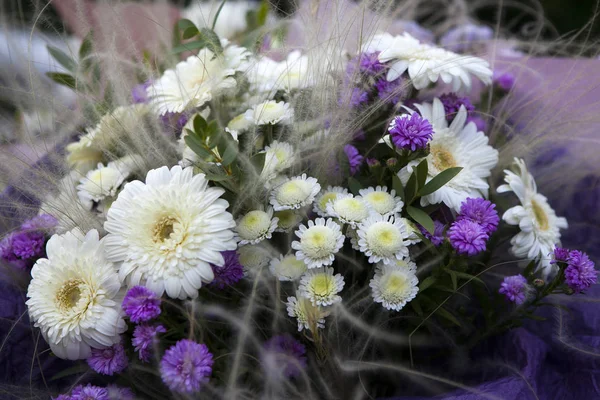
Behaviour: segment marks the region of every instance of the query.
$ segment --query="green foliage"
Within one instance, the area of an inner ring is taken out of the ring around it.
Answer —
[[[223,50],[219,37],[211,28],[203,28],[199,29],[190,21],[186,19],[182,19],[177,24],[177,31],[182,32],[180,37],[177,33],[176,38],[180,38],[185,40],[195,38],[193,41],[186,43],[180,43],[176,40],[177,45],[172,50],[174,54],[179,54],[184,52],[198,50],[206,48],[218,55],[222,54]]]
[[[47,72],[46,75],[52,80],[57,83],[61,85],[66,86],[72,89],[76,89],[77,87],[77,82],[75,77],[69,74],[64,73],[52,72]]]
[[[72,73],[76,72],[78,66],[76,60],[59,49],[50,45],[47,46],[48,51],[56,61],[68,71]]]
[[[424,227],[429,233],[433,234],[435,227],[434,223],[430,216],[422,210],[418,208],[412,206],[408,206],[406,210],[409,216],[415,221]]]
[[[442,187],[457,175],[463,168],[461,167],[456,167],[452,168],[449,168],[441,172],[433,178],[419,190],[418,193],[419,196],[423,196],[428,195],[433,193]]]

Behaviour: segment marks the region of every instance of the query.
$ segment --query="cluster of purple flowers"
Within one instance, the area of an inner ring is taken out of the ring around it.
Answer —
[[[587,254],[578,250],[570,250],[562,248],[556,248],[554,254],[555,262],[561,262],[566,264],[565,270],[564,270],[565,282],[570,289],[577,293],[581,292],[597,282],[598,271],[596,271],[594,262],[590,260]]]
[[[179,341],[166,351],[160,363],[160,372],[164,383],[174,392],[191,394],[199,391],[204,384],[208,382],[209,378],[212,373],[213,357],[206,345],[197,343],[191,340],[185,339]]]
[[[111,376],[116,373],[121,373],[128,365],[128,359],[126,355],[124,347],[120,342],[110,347],[103,349],[92,349],[90,357],[88,357],[87,362],[92,369],[98,373]]]
[[[49,214],[42,214],[26,221],[21,225],[20,229],[9,234],[0,241],[0,259],[12,266],[20,269],[24,269],[32,266],[36,260],[45,256],[45,244],[47,240],[52,233],[57,224],[57,220]]]
[[[425,119],[415,112],[410,115],[405,114],[394,118],[389,125],[388,130],[392,142],[397,148],[414,151],[425,148],[433,136],[433,126]]]
[[[221,290],[233,285],[241,280],[244,276],[244,270],[239,261],[239,257],[236,251],[226,251],[221,253],[224,259],[224,264],[222,267],[218,267],[212,264],[211,265],[214,275],[214,279],[210,284],[210,286],[215,287]]]
[[[445,237],[444,236],[444,231],[447,226],[438,220],[434,220],[434,230],[433,234],[429,233],[424,227],[420,225],[418,226],[421,232],[425,237],[431,241],[433,245],[437,247],[441,245],[444,241]]]
[[[62,394],[54,398],[54,400],[131,400],[135,399],[135,395],[130,389],[116,386],[117,385],[109,385],[105,388],[89,384],[85,385],[79,385],[72,389],[71,394]]]
[[[499,290],[499,293],[504,295],[510,301],[518,305],[523,304],[526,299],[528,292],[530,288],[527,282],[526,278],[521,275],[511,276],[505,277],[503,281]]]
[[[264,343],[263,352],[261,356],[261,360],[263,367],[266,371],[267,375],[271,376],[277,372],[286,378],[291,378],[298,377],[306,367],[307,362],[305,346],[288,334],[283,334],[272,337]]]
[[[494,204],[487,200],[480,198],[467,198],[461,205],[461,209],[459,214],[448,230],[448,238],[451,244],[459,254],[465,254],[472,256],[486,250],[487,241],[492,233],[496,231],[499,221],[499,217]]]
[[[468,97],[460,97],[453,93],[448,93],[440,96],[439,98],[443,105],[445,110],[446,118],[450,123],[463,105],[466,110],[468,115],[476,109],[471,102]]]

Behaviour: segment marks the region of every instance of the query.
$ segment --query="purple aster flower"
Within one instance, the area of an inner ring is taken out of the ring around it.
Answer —
[[[161,304],[161,299],[151,290],[143,286],[134,286],[127,291],[122,303],[122,308],[125,313],[130,319],[134,323],[146,322],[159,316],[161,312],[160,306]]]
[[[499,217],[494,204],[489,201],[482,198],[467,198],[461,205],[460,212],[456,219],[457,221],[465,219],[470,220],[477,223],[483,227],[484,231],[488,235],[497,230],[498,222],[499,224]]]
[[[464,106],[468,114],[475,109],[475,108],[467,97],[460,97],[453,93],[449,93],[441,95],[439,98],[443,105],[446,113],[446,118],[449,122],[453,120],[455,115],[459,111],[461,106]]]
[[[364,158],[359,152],[357,148],[349,144],[344,146],[344,151],[347,157],[349,162],[350,170],[351,175],[355,175],[359,171],[362,164],[364,160]]]
[[[30,231],[28,232],[20,232],[14,235],[12,239],[12,250],[15,256],[21,259],[25,260],[33,258],[39,258],[45,255],[44,245],[46,238],[44,233],[36,231]]]
[[[162,325],[144,325],[146,324],[136,326],[133,333],[132,343],[136,352],[138,352],[139,359],[145,362],[149,362],[151,359],[153,351],[158,342],[157,335],[160,333],[165,333],[167,329]]]
[[[148,87],[152,84],[152,80],[149,80],[141,84],[135,85],[131,91],[131,93],[134,105],[135,104],[144,103],[148,103],[149,99],[147,91]]]
[[[173,113],[169,112],[159,117],[164,127],[168,132],[172,133],[179,134],[185,125],[188,121],[189,117],[187,114],[181,113]]]
[[[402,149],[408,149],[412,151],[419,149],[425,148],[433,135],[433,128],[431,124],[417,113],[414,113],[410,115],[402,115],[394,118],[388,128],[391,139],[395,146]]]
[[[193,393],[198,392],[203,384],[207,383],[212,372],[213,356],[209,351],[206,345],[197,343],[190,340],[184,339],[179,341],[166,351],[160,363],[160,369],[162,380],[172,391],[182,393]]]
[[[0,242],[0,258],[5,262],[11,265],[16,268],[21,269],[26,269],[29,263],[25,260],[23,260],[16,256],[13,249],[13,239],[16,235],[15,233],[11,233],[4,237]]]
[[[589,258],[587,254],[577,250],[569,251],[569,255],[567,261],[568,264],[564,272],[566,284],[576,293],[581,292],[597,282],[597,275],[598,273],[595,269],[595,264]]]
[[[481,225],[468,219],[454,221],[451,226],[448,232],[448,237],[452,246],[454,247],[459,254],[465,254],[472,256],[486,249],[486,243],[489,236]]]
[[[134,400],[135,396],[131,389],[117,386],[118,385],[111,384],[106,387],[108,394],[108,398],[111,400]]]
[[[496,86],[503,90],[507,92],[511,90],[515,83],[515,77],[511,73],[505,72],[507,73],[501,73],[494,70],[493,77],[493,81]]]
[[[554,260],[551,261],[552,264],[559,262],[567,262],[569,256],[570,250],[564,248],[556,247],[554,250]]]
[[[262,354],[262,362],[268,372],[279,371],[287,378],[291,378],[299,376],[305,368],[307,363],[305,346],[288,334],[274,336],[264,344],[264,351]]]
[[[387,103],[396,105],[401,99],[405,93],[404,86],[403,88],[404,82],[402,78],[398,78],[393,81],[388,81],[385,77],[376,82],[375,86],[379,99]]]
[[[430,234],[422,225],[417,225],[422,234],[436,246],[436,247],[442,244],[444,240],[444,234],[445,224],[437,220],[434,220],[434,235]]]
[[[381,72],[385,69],[385,65],[378,60],[379,52],[374,52],[370,53],[362,53],[356,57],[349,61],[346,70],[347,76],[351,78],[357,73],[361,73],[369,75],[376,75]]]
[[[74,388],[71,393],[71,400],[110,400],[108,396],[108,392],[106,388],[99,387],[94,385],[89,384],[85,386],[81,385]]]
[[[528,289],[527,280],[521,275],[511,276],[505,277],[503,281],[499,290],[499,293],[505,295],[508,300],[515,303],[515,304],[520,305],[525,301],[527,294]]]
[[[227,251],[221,252],[224,259],[224,265],[220,267],[210,264],[214,274],[214,279],[209,285],[216,287],[221,290],[238,282],[243,278],[244,274],[243,266],[240,264],[237,252],[235,251]]]
[[[123,346],[120,342],[110,347],[103,349],[92,349],[91,354],[87,359],[88,365],[95,371],[101,374],[112,376],[113,374],[122,372],[128,365],[128,360]]]
[[[21,229],[27,231],[40,230],[48,232],[52,232],[58,223],[57,219],[52,216],[48,214],[41,214],[26,221],[21,225]]]

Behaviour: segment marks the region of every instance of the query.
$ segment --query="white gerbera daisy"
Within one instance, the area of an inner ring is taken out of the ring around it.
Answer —
[[[245,118],[249,121],[257,125],[274,125],[279,123],[288,124],[292,122],[294,114],[293,110],[288,103],[282,102],[277,102],[273,100],[269,100],[254,106],[245,112]]]
[[[341,227],[330,218],[326,220],[323,218],[318,218],[313,221],[308,221],[308,227],[302,224],[295,233],[300,240],[298,241],[293,241],[291,245],[292,249],[296,250],[296,256],[299,260],[303,260],[309,269],[317,268],[324,266],[331,265],[335,258],[335,254],[343,247],[344,237],[341,232]]]
[[[321,187],[316,178],[308,177],[304,173],[303,175],[287,179],[275,186],[270,195],[270,204],[273,205],[275,211],[279,211],[289,209],[298,209],[306,205],[311,203],[319,192]]]
[[[236,86],[236,82],[233,76],[237,70],[228,66],[224,57],[217,56],[207,48],[202,48],[197,55],[192,55],[184,61],[178,63],[175,68],[166,70],[161,78],[152,84],[147,90],[151,102],[156,108],[159,114],[163,115],[169,112],[179,113],[190,107],[200,107],[225,90]]]
[[[46,248],[47,258],[38,259],[31,271],[32,278],[27,293],[27,304],[30,317],[36,327],[40,328],[42,335],[49,344],[54,354],[60,358],[74,360],[87,358],[91,353],[92,348],[100,349],[109,347],[121,340],[120,335],[128,329],[122,317],[120,308],[123,294],[115,266],[104,257],[104,241],[99,240],[99,233],[95,230],[90,230],[85,236],[76,229],[63,235],[53,235],[48,242]]]
[[[375,302],[380,303],[388,310],[400,311],[406,304],[416,297],[419,289],[418,286],[419,281],[413,270],[392,265],[385,265],[377,269],[375,274],[369,285],[372,289],[372,294]]]
[[[507,210],[502,217],[504,221],[511,225],[518,225],[522,231],[511,239],[512,246],[511,251],[516,257],[538,261],[538,266],[546,276],[554,272],[556,264],[550,264],[553,248],[560,243],[560,229],[565,229],[569,226],[565,218],[557,216],[555,212],[550,206],[546,197],[537,192],[537,186],[533,177],[528,171],[525,162],[521,159],[515,158],[515,163],[518,170],[516,173],[505,169],[505,184],[497,188],[498,193],[514,192],[522,204]]]
[[[229,205],[225,200],[219,198],[225,191],[220,188],[209,187],[204,174],[193,175],[193,167],[183,169],[177,165],[170,169],[163,167],[148,172],[146,182],[134,181],[126,184],[109,210],[104,227],[109,233],[105,240],[107,257],[111,261],[120,263],[119,278],[129,286],[144,285],[161,296],[165,291],[170,298],[196,298],[203,282],[210,282],[215,278],[210,264],[222,267],[224,260],[220,252],[237,249],[233,231],[235,224],[230,213],[226,211]]]
[[[283,210],[277,212],[273,215],[278,218],[278,224],[276,232],[289,232],[295,228],[299,225],[303,218],[299,213],[294,210]]]
[[[381,215],[392,215],[400,212],[404,204],[400,197],[396,196],[395,190],[388,192],[386,186],[378,186],[374,188],[370,187],[359,191],[360,196],[369,204],[374,211]]]
[[[466,110],[463,105],[450,125],[446,121],[444,107],[440,100],[435,98],[432,104],[416,105],[421,115],[431,123],[434,129],[433,137],[430,143],[430,153],[426,158],[428,165],[428,173],[427,182],[441,172],[452,167],[460,167],[464,168],[456,176],[434,193],[421,197],[421,206],[432,204],[443,203],[457,212],[460,211],[461,203],[468,198],[487,197],[489,188],[486,178],[490,176],[491,172],[498,162],[498,151],[488,145],[488,137],[482,132],[478,131],[476,125],[472,122],[465,124],[467,116]],[[406,184],[413,170],[422,160],[418,159],[411,162],[397,173],[403,184]]]
[[[77,186],[78,196],[81,202],[87,210],[91,210],[94,202],[98,203],[107,198],[116,196],[117,192],[122,184],[130,175],[131,171],[124,165],[125,168],[119,168],[119,164],[110,163],[106,166],[99,162],[97,169],[89,171],[85,177],[80,180],[80,184]]]
[[[382,63],[393,61],[387,76],[387,81],[392,81],[398,78],[407,70],[415,89],[424,89],[431,83],[437,82],[441,78],[444,83],[452,83],[453,91],[457,91],[463,87],[468,90],[471,88],[471,74],[478,78],[488,86],[492,80],[492,72],[487,61],[477,57],[457,54],[431,45],[421,43],[407,32],[397,36],[393,36],[388,33],[376,35],[373,39],[363,50],[371,52],[380,51],[378,58]]]
[[[281,281],[297,281],[307,270],[307,266],[303,261],[296,258],[294,254],[289,254],[285,256],[282,255],[278,258],[274,258],[270,263],[270,272]]]
[[[374,212],[368,203],[361,196],[353,196],[351,193],[344,196],[340,195],[333,201],[328,202],[326,208],[328,215],[339,219],[343,224],[348,224],[353,228],[370,216]]]
[[[281,62],[277,62],[267,57],[263,57],[253,64],[248,73],[248,78],[253,88],[261,92],[275,92],[278,90],[290,91],[294,89],[300,89],[309,87],[314,85],[315,79],[309,68],[309,58],[305,55],[301,55],[300,51],[292,51],[285,60]]]
[[[337,294],[344,288],[344,280],[341,274],[333,275],[334,268],[326,267],[307,271],[301,278],[299,289],[300,295],[309,299],[313,305],[320,306],[328,306],[342,301],[342,297]]]
[[[348,190],[342,187],[336,186],[328,186],[327,189],[321,191],[314,201],[313,211],[322,217],[328,217],[327,210],[327,204],[335,200],[340,196],[344,196],[348,195]]]
[[[240,263],[244,268],[247,273],[257,273],[262,268],[268,265],[271,260],[275,256],[275,252],[269,247],[264,244],[267,242],[262,242],[257,245],[251,245],[243,246],[237,249],[238,257]]]
[[[247,213],[245,215],[238,219],[236,226],[237,239],[240,247],[247,244],[256,244],[266,239],[270,239],[278,224],[278,218],[273,216],[273,207],[268,207],[266,211],[260,210],[254,210]]]
[[[298,327],[298,331],[302,331],[304,329],[311,330],[325,327],[325,318],[328,314],[328,312],[319,307],[312,304],[310,300],[302,296],[297,293],[297,297],[292,296],[287,298],[286,308],[289,316],[297,319]]]
[[[358,243],[361,252],[368,256],[370,263],[376,263],[381,261],[385,264],[391,264],[398,260],[408,256],[408,249],[405,241],[408,237],[407,229],[401,219],[394,216],[383,216],[378,214],[374,214],[358,225],[357,235],[359,239]]]

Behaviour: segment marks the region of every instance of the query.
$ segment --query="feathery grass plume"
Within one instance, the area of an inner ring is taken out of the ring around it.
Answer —
[[[568,217],[570,231],[561,231],[564,246],[598,255],[600,233],[598,148],[594,66],[597,47],[589,37],[593,22],[567,37],[560,37],[544,19],[538,1],[512,3],[456,0],[451,2],[318,0],[297,2],[294,13],[282,17],[268,2],[194,2],[184,11],[170,4],[94,3],[84,0],[60,0],[54,5],[73,35],[40,33],[49,21],[47,4],[37,3],[33,19],[20,21],[3,16],[20,34],[4,28],[8,48],[20,51],[11,64],[22,66],[0,72],[4,121],[19,115],[19,124],[2,124],[0,153],[3,191],[0,209],[3,244],[15,254],[11,233],[22,232],[24,220],[43,212],[58,220],[54,233],[97,230],[110,243],[138,228],[140,244],[124,244],[111,255],[124,288],[160,278],[164,293],[153,321],[128,321],[127,332],[106,332],[107,326],[95,326],[115,344],[120,337],[130,362],[117,383],[132,389],[137,398],[309,398],[403,398],[394,396],[432,396],[455,390],[485,398],[501,398],[506,394],[496,376],[544,399],[548,385],[513,369],[523,367],[514,356],[544,347],[540,331],[553,331],[575,359],[599,351],[576,334],[577,326],[566,328],[565,305],[580,312],[600,294],[594,285],[583,295],[571,296],[563,278],[567,264],[552,259],[555,273],[543,278],[534,268],[551,254],[508,255],[510,239],[520,233],[506,222],[477,245],[482,254],[470,258],[453,250],[451,226],[466,199],[488,197],[500,215],[519,203],[543,223],[545,214],[517,193],[498,193],[515,157],[522,158],[557,215]],[[81,364],[58,364],[29,318],[19,291],[28,286],[27,270],[15,270],[3,256],[8,294],[20,313],[1,325],[4,340],[0,355],[19,366],[25,378],[13,374],[7,394],[77,394],[91,380],[109,395],[118,391]],[[402,149],[384,138],[395,116],[427,113],[434,132],[426,145]],[[509,305],[497,292],[504,277],[522,273],[531,289],[521,306]],[[436,191],[456,175],[476,174],[477,184],[447,188],[454,200],[443,206]],[[453,82],[476,107],[444,107],[443,94],[453,92]],[[337,228],[333,247],[324,226],[302,232],[319,215],[324,221],[343,214],[357,218],[330,220]],[[327,273],[293,254],[297,241],[317,259],[328,259]],[[206,285],[231,257],[236,258],[236,278]],[[482,156],[462,150],[474,142],[490,151],[485,167],[465,164]],[[84,286],[69,280],[64,304],[82,302]],[[482,33],[477,15],[494,12],[493,39]],[[391,219],[400,231],[370,229],[374,221]],[[163,356],[180,341],[193,345],[177,357]],[[172,204],[211,211],[192,218]],[[383,254],[386,264],[370,262],[365,249]],[[343,210],[319,203],[333,192]],[[50,52],[33,58],[23,49],[42,49],[48,40]],[[135,251],[145,272],[143,277],[127,257]],[[145,190],[152,191],[151,206],[134,197]],[[32,344],[25,357],[18,352],[18,338]],[[130,213],[125,207],[110,208],[125,192]],[[459,150],[451,147],[461,134],[470,135]],[[107,215],[124,223],[104,229]],[[531,19],[531,24],[509,18],[516,12]],[[281,265],[289,256],[306,265]],[[91,342],[86,344],[100,352],[108,344]],[[487,60],[496,77],[488,76],[482,60]],[[219,231],[220,245],[205,239]],[[211,354],[209,368],[198,356]],[[528,320],[534,326],[509,330]],[[311,302],[306,294],[331,301]],[[392,64],[400,76],[389,79]],[[487,87],[474,76],[494,81]],[[159,370],[168,362],[168,379]],[[191,182],[191,172],[206,175]],[[450,138],[441,145],[435,135]],[[444,171],[446,181],[434,181]],[[515,32],[513,24],[529,29]]]

